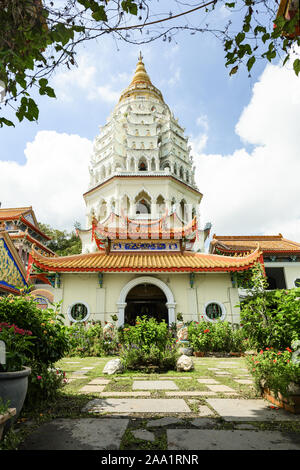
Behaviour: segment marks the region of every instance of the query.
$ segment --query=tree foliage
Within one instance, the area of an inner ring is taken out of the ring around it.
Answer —
[[[56,253],[57,255],[64,256],[76,254],[81,254],[81,240],[77,235],[75,231],[69,232],[65,230],[64,231],[53,229],[49,224],[38,223],[42,231],[52,239],[46,243],[47,247]],[[74,227],[79,229],[79,224],[75,221]]]
[[[299,21],[299,13],[289,20],[277,16],[278,6],[277,0],[237,0],[231,3],[224,0],[197,1],[191,0],[187,3],[180,0],[159,1],[141,0],[0,0],[0,86],[2,85],[3,104],[13,107],[18,120],[38,121],[39,112],[38,106],[33,96],[33,91],[37,89],[39,94],[54,98],[56,93],[48,83],[48,79],[56,68],[64,65],[70,68],[76,65],[76,52],[82,42],[95,39],[110,33],[118,40],[134,44],[144,44],[158,39],[171,42],[179,31],[184,31],[188,34],[212,34],[221,41],[225,52],[225,63],[230,75],[235,74],[243,63],[250,72],[258,60],[266,60],[270,62],[280,57],[285,63],[289,60],[293,45],[300,45],[300,37],[293,34]],[[292,59],[294,71],[298,75],[300,71],[300,60],[295,54]],[[0,126],[14,126],[13,122],[4,116],[0,117]],[[171,9],[166,13],[166,2]],[[226,16],[219,13],[227,10]]]

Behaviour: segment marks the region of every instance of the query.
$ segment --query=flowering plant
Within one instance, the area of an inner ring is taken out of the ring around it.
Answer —
[[[298,384],[300,385],[300,363],[292,360],[294,354],[291,348],[289,347],[282,351],[267,347],[265,350],[261,349],[256,356],[247,359],[248,366],[251,373],[254,376],[257,389],[267,388],[274,392],[277,397],[280,392],[284,396],[288,396],[290,391],[291,383]]]
[[[5,343],[6,355],[6,364],[2,364],[0,370],[7,372],[20,370],[26,365],[28,361],[26,353],[32,345],[33,336],[31,331],[19,328],[17,325],[4,322],[0,322],[0,340]]]

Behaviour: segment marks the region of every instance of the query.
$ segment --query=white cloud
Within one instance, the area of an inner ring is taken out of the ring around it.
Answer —
[[[83,53],[79,56],[78,62],[78,66],[68,70],[58,72],[53,80],[53,85],[58,99],[62,101],[69,102],[76,100],[78,93],[84,93],[88,101],[92,101],[97,100],[107,102],[113,104],[113,105],[117,103],[121,92],[124,87],[122,84],[127,84],[127,74],[118,74],[115,76],[113,82],[117,89],[113,90],[111,85],[106,83],[99,86],[99,83],[107,81],[111,75],[110,71],[106,70],[104,64],[97,63],[97,68],[94,64],[96,63],[94,55]]]
[[[196,180],[200,190],[204,195],[202,203],[202,224],[210,220],[213,224],[212,233],[221,234],[275,234],[282,233],[285,237],[300,242],[300,191],[299,176],[300,172],[299,133],[300,111],[299,103],[300,83],[293,71],[279,66],[268,65],[257,83],[253,86],[253,94],[249,105],[244,109],[236,127],[236,131],[243,141],[255,145],[254,149],[249,154],[244,147],[229,155],[206,154],[201,151],[195,152],[194,158],[196,166]],[[199,137],[194,140],[194,150],[199,146]]]
[[[32,206],[37,218],[40,222],[47,223],[55,228],[71,230],[75,221],[80,221],[85,227],[85,205],[82,195],[88,188],[89,177],[88,170],[89,161],[92,150],[92,142],[77,135],[60,134],[53,131],[39,131],[33,142],[28,143],[25,150],[26,162],[23,166],[15,162],[0,161],[0,183],[2,208]]]

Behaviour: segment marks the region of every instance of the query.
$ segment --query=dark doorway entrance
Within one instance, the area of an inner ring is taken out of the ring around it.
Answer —
[[[268,287],[267,289],[271,290],[278,289],[286,289],[286,285],[284,273],[284,269],[279,267],[280,268],[265,268],[266,274],[267,275]]]
[[[125,324],[134,325],[136,320],[136,317],[146,315],[150,317],[154,317],[157,321],[161,321],[165,320],[168,324],[168,310],[166,306],[167,299],[163,291],[155,285],[146,283],[148,284],[139,284],[130,290],[126,298],[127,305],[125,309]]]

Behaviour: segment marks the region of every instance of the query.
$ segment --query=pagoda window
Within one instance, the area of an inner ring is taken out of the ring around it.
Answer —
[[[133,157],[130,161],[129,170],[131,171],[135,171],[135,162]]]
[[[189,184],[190,177],[189,179],[189,173],[187,170],[186,175],[186,180]]]
[[[99,218],[100,220],[105,218],[107,215],[107,205],[106,201],[102,201],[102,202],[99,209]]]
[[[180,170],[180,174],[179,175],[182,180],[184,177],[183,171],[183,167],[181,167]]]
[[[193,219],[196,215],[196,210],[193,206],[192,211],[192,217]]]
[[[166,205],[165,204],[165,199],[160,194],[157,199],[156,201],[157,211],[158,214],[161,215],[164,213]]]
[[[135,200],[136,208],[136,214],[150,214],[151,212],[151,200],[149,196],[145,191],[141,191],[138,195]]]
[[[147,163],[145,159],[144,158],[140,160],[139,163],[138,167],[139,171],[147,171]]]
[[[183,198],[183,200],[181,200],[180,205],[180,216],[182,220],[185,220],[186,218],[186,202]]]
[[[151,170],[154,171],[155,171],[156,167],[155,159],[153,158],[152,157],[151,164]]]
[[[175,162],[174,167],[174,174],[177,175],[177,165]]]
[[[101,175],[101,179],[104,179],[106,175],[105,167],[104,166],[101,168],[100,177]]]

